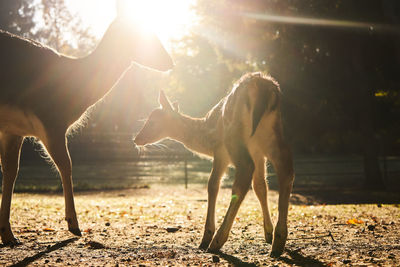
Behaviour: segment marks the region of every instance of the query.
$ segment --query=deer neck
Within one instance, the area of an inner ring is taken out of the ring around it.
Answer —
[[[131,61],[121,57],[115,56],[119,53],[111,53],[105,49],[99,46],[92,54],[85,58],[80,60],[81,62],[79,70],[80,80],[80,91],[82,100],[84,100],[86,105],[90,106],[94,104],[108,93],[131,65]]]
[[[214,140],[213,131],[207,127],[207,123],[205,118],[193,118],[185,115],[179,114],[176,127],[175,127],[173,135],[170,137],[182,143],[189,149],[207,155],[211,155],[212,151],[212,140]]]

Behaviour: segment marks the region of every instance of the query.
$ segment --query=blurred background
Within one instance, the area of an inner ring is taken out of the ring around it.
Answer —
[[[156,107],[159,89],[164,89],[171,99],[179,101],[181,111],[192,116],[203,116],[229,91],[236,80],[248,71],[262,71],[270,74],[279,81],[283,94],[283,117],[286,137],[294,152],[296,176],[295,191],[333,188],[338,190],[361,188],[399,192],[400,182],[400,2],[395,0],[329,0],[189,0],[161,0],[126,1],[126,10],[148,30],[156,32],[175,61],[176,67],[169,73],[160,73],[134,65],[108,96],[92,110],[87,125],[68,139],[73,161],[73,176],[76,190],[135,187],[155,183],[206,183],[211,166],[210,162],[199,158],[186,151],[181,145],[168,141],[155,148],[150,148],[140,156],[132,141],[133,136],[143,124],[143,119]],[[66,55],[82,58],[94,50],[116,13],[114,0],[1,0],[0,5],[0,28],[18,35],[39,41]],[[20,172],[16,185],[16,191],[60,191],[62,184],[40,155],[40,146],[28,139],[23,147]],[[273,168],[269,166],[269,180],[272,188],[277,188]],[[229,186],[232,181],[232,169],[228,174],[223,185]]]

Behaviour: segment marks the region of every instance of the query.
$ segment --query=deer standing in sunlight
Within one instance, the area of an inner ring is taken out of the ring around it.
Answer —
[[[0,233],[3,244],[16,244],[20,241],[14,237],[9,221],[12,193],[19,166],[20,149],[25,137],[30,136],[39,139],[60,173],[61,177],[65,200],[65,217],[70,232],[76,235],[81,235],[75,210],[72,181],[72,166],[67,144],[66,134],[75,126],[79,125],[87,110],[106,95],[122,75],[131,65],[133,61],[145,66],[162,71],[170,70],[173,65],[172,60],[156,36],[144,32],[136,25],[122,16],[118,16],[109,27],[96,49],[87,57],[76,59],[62,55],[36,42],[13,35],[0,30],[0,158],[3,175],[1,208],[0,213]]]
[[[208,183],[208,204],[207,215],[204,232],[200,248],[215,251],[219,250],[227,240],[235,217],[252,181],[254,190],[262,207],[265,238],[268,243],[272,243],[272,256],[279,256],[283,252],[287,236],[287,222],[289,199],[294,179],[294,173],[291,152],[283,137],[280,110],[280,92],[279,85],[271,78],[259,73],[245,74],[234,87],[230,94],[224,98],[203,118],[192,118],[180,113],[177,105],[172,105],[161,90],[159,100],[161,107],[153,111],[133,142],[140,146],[156,142],[168,137],[183,143],[188,149],[213,158],[213,167]],[[222,224],[215,235],[215,206],[221,178],[229,164],[233,164],[236,169],[231,201],[229,207]],[[266,157],[270,160],[276,170],[279,181],[279,212],[278,221],[274,231],[267,200],[267,184],[265,179],[266,169]]]

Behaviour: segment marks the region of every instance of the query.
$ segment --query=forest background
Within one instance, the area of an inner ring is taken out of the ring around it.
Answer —
[[[400,2],[388,0],[379,1],[367,0],[360,1],[282,0],[228,0],[196,0],[192,6],[198,21],[183,37],[171,41],[169,49],[177,67],[168,75],[133,66],[109,96],[93,110],[85,128],[71,139],[70,147],[83,157],[133,157],[132,135],[140,129],[143,119],[157,104],[157,96],[160,89],[165,90],[171,99],[179,101],[181,110],[192,116],[202,116],[223,97],[227,94],[236,80],[248,71],[264,71],[277,79],[281,86],[283,103],[283,117],[286,137],[292,147],[296,157],[311,156],[361,157],[363,165],[362,184],[368,188],[385,189],[385,160],[400,156]],[[44,0],[3,0],[0,4],[0,28],[22,36],[37,40],[66,55],[82,57],[93,50],[100,39],[83,24],[81,19],[68,8],[68,1]],[[37,154],[33,145],[24,145],[23,161],[36,160]],[[395,177],[399,178],[399,172],[394,172]]]

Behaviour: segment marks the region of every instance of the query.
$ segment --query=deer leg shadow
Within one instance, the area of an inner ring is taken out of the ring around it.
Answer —
[[[12,267],[20,267],[27,266],[47,254],[57,250],[61,248],[65,247],[69,244],[74,242],[78,240],[79,238],[74,237],[63,241],[61,241],[48,248],[44,251],[38,253],[32,256],[27,257],[21,261],[15,264],[9,266]]]

